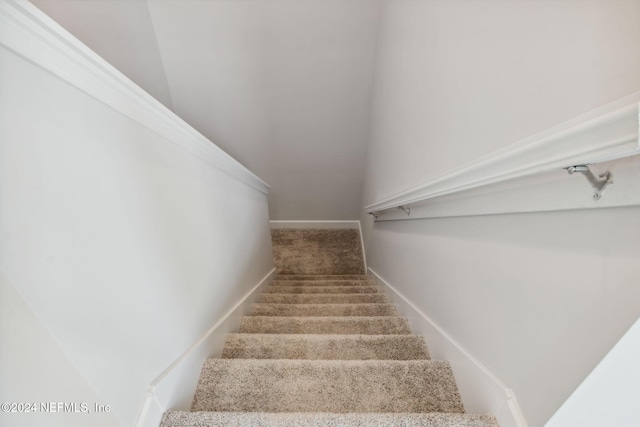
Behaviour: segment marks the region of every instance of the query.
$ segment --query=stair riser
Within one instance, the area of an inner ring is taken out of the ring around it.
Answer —
[[[363,275],[277,275],[275,280],[367,280],[369,276]]]
[[[407,319],[399,317],[311,317],[275,317],[245,316],[241,322],[240,333],[279,334],[364,334],[368,335],[411,334]]]
[[[264,303],[295,304],[348,304],[371,303],[388,303],[386,295],[381,293],[359,294],[277,294],[263,294],[260,297],[259,302]]]
[[[333,287],[315,286],[268,286],[265,291],[265,293],[296,294],[346,294],[369,293],[377,293],[378,291],[376,287],[370,286],[337,286]]]
[[[271,282],[271,286],[339,286],[373,286],[373,282],[368,281],[364,280],[275,280]]]
[[[252,305],[251,316],[316,316],[397,316],[396,306],[390,304],[287,304],[270,304],[258,303]]]
[[[424,338],[411,335],[309,335],[229,334],[226,341],[222,358],[235,359],[296,359],[319,360],[429,360],[429,355]]]

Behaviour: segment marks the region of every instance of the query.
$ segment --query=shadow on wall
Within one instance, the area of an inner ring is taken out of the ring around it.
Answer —
[[[374,224],[373,228],[380,231],[391,230],[395,233],[414,234],[463,240],[484,241],[534,248],[554,249],[560,251],[594,253],[637,253],[639,249],[637,240],[640,236],[640,218],[636,208],[630,207],[569,211],[505,214],[461,217],[436,218],[401,221],[381,221]]]

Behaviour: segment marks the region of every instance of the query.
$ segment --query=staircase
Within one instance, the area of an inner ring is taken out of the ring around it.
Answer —
[[[238,333],[229,334],[221,358],[208,359],[204,364],[192,405],[192,412],[169,411],[164,416],[160,427],[249,426],[413,426],[445,427],[453,426],[498,427],[492,416],[465,414],[450,365],[447,361],[431,360],[423,337],[412,335],[407,319],[397,315],[396,309],[365,275],[359,236],[355,230],[309,230],[275,229],[272,234],[277,276],[253,307],[250,315],[243,318]]]

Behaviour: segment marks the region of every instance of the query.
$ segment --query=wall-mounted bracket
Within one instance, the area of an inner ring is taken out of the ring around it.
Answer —
[[[377,212],[369,212],[369,215],[372,215],[374,218],[375,219],[379,218],[378,217],[378,216]]]
[[[404,206],[400,206],[397,208],[403,211],[409,216],[410,216],[411,212],[411,208],[409,207],[405,208]]]
[[[600,199],[604,190],[608,185],[613,183],[613,178],[612,174],[608,171],[605,172],[596,177],[590,169],[588,165],[577,165],[566,168],[570,175],[576,173],[576,172],[581,173],[585,176],[591,185],[594,190],[593,199],[596,200]]]

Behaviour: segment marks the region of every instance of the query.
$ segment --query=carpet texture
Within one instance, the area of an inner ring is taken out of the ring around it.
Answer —
[[[360,238],[357,230],[348,229],[342,230],[276,229],[271,231],[274,259],[278,274],[289,275],[344,275],[365,274]]]
[[[371,281],[359,279],[361,280],[333,279],[296,280],[290,279],[281,279],[282,276],[271,283],[271,286],[323,286],[327,287],[342,286],[361,286],[365,285],[370,286],[372,285]]]
[[[228,334],[223,353],[221,358],[250,359],[300,359],[315,360],[319,359],[330,360],[426,360],[430,359],[426,343],[423,337],[412,335],[330,335],[306,334],[302,335],[292,334],[240,334]]]
[[[251,316],[295,316],[299,317],[310,316],[392,316],[398,315],[394,304],[276,304],[258,303],[252,305]]]
[[[274,294],[270,294],[266,293],[261,295],[259,301],[262,303],[278,303],[301,304],[343,304],[366,303],[387,303],[386,295],[377,293],[361,294]]]
[[[498,427],[497,423],[493,417],[485,415],[476,415],[452,413],[400,413],[396,414],[384,413],[357,413],[345,414],[323,413],[273,413],[251,412],[196,412],[174,411],[165,414],[162,421],[162,427],[270,427],[274,426],[283,427],[444,427]]]
[[[281,275],[277,277],[277,280],[303,280],[307,281],[326,280],[368,280],[368,276],[360,274],[354,275],[294,275]]]
[[[353,230],[279,230],[272,231],[274,257],[278,274],[241,322],[238,333],[228,334],[221,358],[208,359],[203,366],[190,412],[170,411],[163,415],[161,427],[265,426],[284,427],[383,427],[499,427],[492,415],[466,415],[449,362],[440,360],[431,360],[425,339],[411,334],[408,319],[398,316],[396,308],[364,274],[359,235]]]
[[[448,361],[427,360],[415,361],[391,361],[369,360],[363,361],[327,360],[268,360],[246,359],[209,359],[204,364],[192,406],[192,411],[287,412],[331,412],[335,413],[366,412],[464,412]]]
[[[240,327],[240,333],[257,333],[266,334],[270,333],[281,334],[369,334],[373,335],[384,334],[411,334],[407,319],[395,316],[368,317],[290,317],[268,316],[245,316],[242,320]]]
[[[268,286],[265,292],[269,293],[290,294],[305,294],[309,293],[318,294],[337,294],[374,293],[378,292],[377,288],[372,286],[315,286]]]

